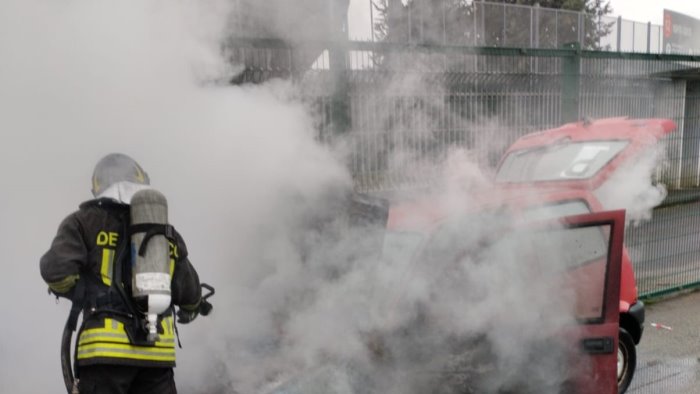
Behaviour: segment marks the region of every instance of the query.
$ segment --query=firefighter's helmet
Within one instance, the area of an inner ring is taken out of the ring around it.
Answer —
[[[111,153],[102,158],[96,165],[92,177],[92,192],[95,197],[115,183],[125,181],[143,185],[149,185],[150,181],[148,175],[135,160],[125,154],[117,153]]]

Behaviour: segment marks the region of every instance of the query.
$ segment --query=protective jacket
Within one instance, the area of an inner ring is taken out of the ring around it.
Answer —
[[[147,342],[141,314],[135,311],[131,301],[131,257],[128,227],[129,223],[129,205],[102,198],[81,204],[80,209],[66,217],[61,224],[49,250],[44,254],[40,261],[41,275],[55,294],[69,298],[79,298],[83,308],[83,321],[78,336],[76,355],[78,366],[104,364],[171,367],[175,365],[175,329],[172,313],[167,313],[159,319],[159,339],[154,343]],[[200,306],[201,290],[198,275],[188,259],[186,246],[181,236],[176,231],[170,243],[170,264],[172,304],[186,310],[195,310]]]

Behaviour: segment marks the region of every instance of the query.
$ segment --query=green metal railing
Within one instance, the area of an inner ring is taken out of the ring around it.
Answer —
[[[689,195],[694,202],[700,182],[700,57],[690,56],[588,51],[581,51],[575,46],[559,49],[536,49],[414,45],[380,42],[308,42],[291,46],[278,40],[234,39],[229,44],[232,61],[246,66],[235,82],[262,82],[270,78],[280,77],[295,80],[302,98],[316,115],[319,139],[330,144],[343,143],[348,153],[348,163],[359,191],[371,192],[428,186],[435,177],[430,164],[441,161],[455,147],[468,149],[483,166],[494,166],[506,147],[522,135],[586,117],[597,118],[618,116],[671,118],[678,124],[678,130],[664,140],[667,157],[656,173],[657,180],[667,186],[673,196]],[[696,232],[700,224],[699,204],[682,204],[656,209],[655,220],[629,227],[626,242],[636,270],[640,295],[649,297],[700,284],[700,243]]]

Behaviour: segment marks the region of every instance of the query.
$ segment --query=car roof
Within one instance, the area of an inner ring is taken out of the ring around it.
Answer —
[[[588,121],[584,121],[566,124],[562,126],[525,135],[514,142],[506,151],[499,164],[499,170],[510,153],[563,143],[593,141],[629,141],[628,145],[618,154],[591,177],[582,179],[563,179],[527,182],[543,187],[553,186],[559,188],[580,188],[593,190],[600,186],[617,168],[646,151],[650,147],[656,144],[659,139],[667,135],[676,129],[676,123],[669,119],[656,118],[650,119],[630,119],[626,117],[617,117]],[[523,183],[518,181],[499,181],[500,185],[504,186]]]
[[[559,127],[531,133],[520,138],[508,148],[508,152],[536,146],[547,145],[565,139],[569,139],[573,141],[602,140],[612,140],[643,138],[650,136],[659,139],[677,128],[675,122],[669,119],[656,118],[652,119],[631,119],[627,117],[616,117],[587,121],[583,121],[565,124]]]

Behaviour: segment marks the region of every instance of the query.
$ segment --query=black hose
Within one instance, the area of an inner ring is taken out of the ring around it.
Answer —
[[[61,366],[63,377],[67,392],[69,394],[73,393],[74,379],[72,368],[71,347],[73,331],[70,326],[70,321],[67,321],[63,331],[61,343]]]
[[[201,287],[209,291],[209,293],[205,295],[201,298],[201,304],[200,302],[199,312],[202,316],[206,316],[210,314],[213,308],[212,304],[207,301],[207,299],[215,294],[215,289],[211,286],[205,283],[201,283]]]

